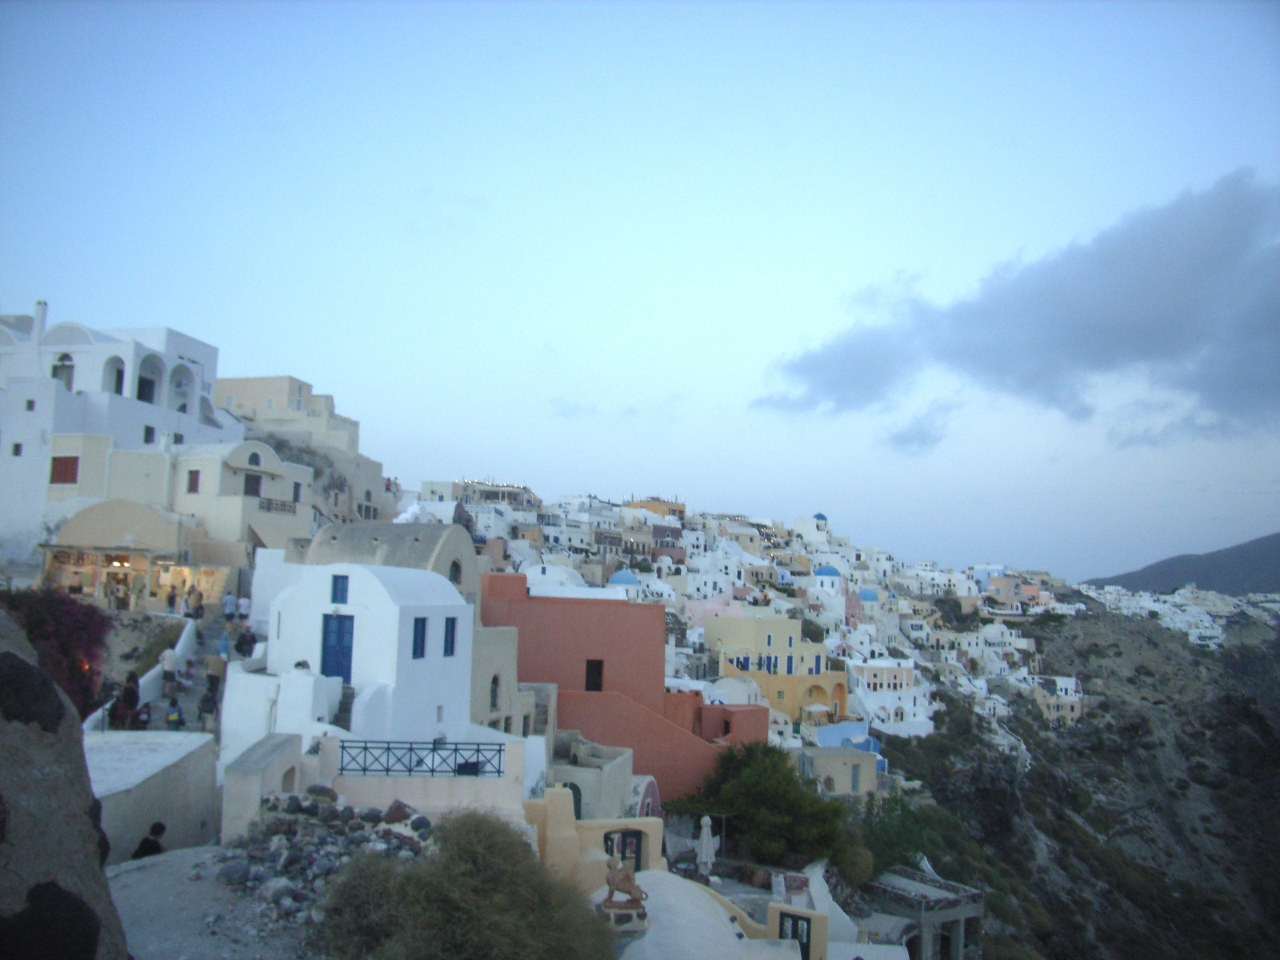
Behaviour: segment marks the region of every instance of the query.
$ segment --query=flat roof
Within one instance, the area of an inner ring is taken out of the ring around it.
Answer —
[[[100,798],[132,788],[214,739],[212,734],[188,732],[150,731],[87,732],[84,737],[84,749],[94,795]]]

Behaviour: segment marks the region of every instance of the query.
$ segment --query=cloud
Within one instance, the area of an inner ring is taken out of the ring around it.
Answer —
[[[926,411],[913,418],[906,426],[890,435],[887,439],[891,445],[906,453],[917,454],[926,452],[937,446],[945,437],[947,416],[957,405],[953,403],[934,401]]]
[[[1143,433],[1129,442],[1156,442],[1181,425],[1197,435],[1228,434],[1280,422],[1280,187],[1258,183],[1251,171],[1241,170],[1226,176],[1206,191],[1187,191],[1164,207],[1136,212],[1090,239],[1031,263],[1011,262],[993,270],[972,298],[937,307],[914,295],[898,295],[887,303],[866,290],[849,300],[855,314],[865,307],[890,314],[889,323],[857,323],[826,344],[782,363],[782,371],[797,384],[795,393],[758,400],[758,404],[796,411],[822,408],[837,412],[864,409],[907,390],[925,367],[932,365],[963,375],[982,388],[1042,404],[1082,421],[1096,412],[1090,388],[1101,376],[1140,376],[1152,392],[1173,391],[1191,400],[1192,416]],[[929,413],[894,436],[895,444],[909,448],[931,438]]]
[[[585,417],[597,417],[599,412],[596,406],[583,404],[579,402],[553,397],[549,402],[555,416],[566,419],[575,419]]]

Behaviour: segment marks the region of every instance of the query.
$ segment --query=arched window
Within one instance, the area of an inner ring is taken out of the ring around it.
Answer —
[[[490,688],[490,710],[495,712],[498,708],[500,681],[499,676],[495,674],[492,678]]]
[[[251,452],[248,457],[248,464],[252,466],[261,466],[261,457],[259,453],[255,452]]]
[[[107,360],[104,365],[102,381],[102,392],[124,395],[125,371],[124,361],[119,356],[113,356]]]
[[[74,362],[71,354],[63,353],[58,358],[52,369],[52,377],[62,383],[68,391],[72,390],[74,374]]]
[[[448,579],[456,585],[460,585],[462,577],[462,570],[460,561],[455,558],[450,565]]]

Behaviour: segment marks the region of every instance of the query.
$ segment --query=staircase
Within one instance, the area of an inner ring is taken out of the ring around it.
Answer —
[[[355,694],[352,686],[344,685],[342,691],[342,697],[336,714],[333,723],[337,726],[350,731],[352,706]]]

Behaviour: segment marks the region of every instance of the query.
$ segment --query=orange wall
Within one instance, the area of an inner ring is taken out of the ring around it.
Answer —
[[[558,727],[563,730],[576,729],[593,742],[633,749],[633,772],[655,776],[663,802],[696,792],[714,766],[721,747],[707,742],[624,696],[614,693],[589,693],[560,691],[558,703]]]
[[[712,737],[736,746],[768,739],[769,709],[762,705],[722,705],[708,704],[701,707],[701,729],[703,737]],[[730,726],[730,732],[726,737],[723,732],[726,719]]]
[[[587,659],[604,660],[602,691],[620,693],[661,717],[663,713],[664,681],[665,607],[655,604],[635,604],[625,601],[527,596],[527,578],[522,574],[484,574],[482,581],[481,622],[486,626],[515,626],[518,630],[518,681],[557,683],[562,698],[567,692],[584,692]],[[573,729],[561,720],[563,729]]]

